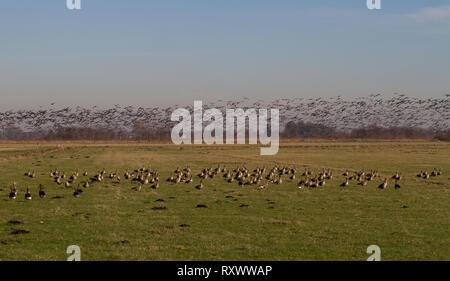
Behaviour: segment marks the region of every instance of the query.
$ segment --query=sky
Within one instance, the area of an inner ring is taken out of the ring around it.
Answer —
[[[52,103],[67,106],[109,106],[114,104],[148,106],[186,103],[190,104],[199,99],[209,101],[246,98],[258,100],[281,98],[342,96],[347,97],[400,93],[416,97],[441,97],[450,93],[450,0],[381,0],[382,10],[368,10],[365,0],[215,0],[81,0],[82,10],[67,10],[65,0],[2,0],[0,8],[0,110],[46,106]]]

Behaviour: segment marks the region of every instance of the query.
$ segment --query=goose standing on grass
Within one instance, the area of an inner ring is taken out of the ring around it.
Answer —
[[[80,195],[84,192],[83,191],[80,187],[80,183],[78,183],[77,189],[76,189]]]
[[[74,197],[78,198],[83,192],[84,191],[80,188],[80,184],[78,184],[78,187],[74,189],[74,194],[73,192]]]
[[[282,180],[281,176],[279,177],[278,178],[274,183],[278,185],[282,184]]]
[[[399,189],[401,187],[398,182],[398,180],[396,180],[395,183],[394,187],[395,189]]]
[[[138,186],[131,189],[135,191],[137,192],[140,192],[142,189],[142,185],[141,184]]]
[[[185,183],[188,184],[192,183],[193,181],[193,179],[191,175],[188,179],[186,179]]]
[[[25,194],[25,199],[27,200],[31,200],[32,198],[31,191],[30,193],[30,188],[31,187],[27,186],[27,192]]]
[[[385,189],[387,186],[388,182],[387,177],[384,182],[377,187],[380,189]]]
[[[360,182],[359,181],[359,185],[363,186],[367,186],[367,180],[365,179],[363,180]]]
[[[204,185],[203,184],[203,180],[201,180],[199,185],[198,185],[194,188],[201,190],[199,189],[203,189]]]
[[[349,180],[350,179],[346,178],[345,182],[344,182],[340,185],[343,187],[345,187],[349,185]]]
[[[45,198],[46,194],[44,190],[43,191],[43,187],[41,183],[39,186],[39,197],[41,198]]]
[[[435,167],[431,173],[431,177],[435,177],[439,174],[437,174],[437,170]]]
[[[9,195],[9,199],[16,199],[17,195],[17,190],[16,183],[14,182],[11,188],[11,191]]]

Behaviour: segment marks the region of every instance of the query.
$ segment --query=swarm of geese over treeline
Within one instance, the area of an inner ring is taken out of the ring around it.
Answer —
[[[450,94],[440,98],[426,98],[410,97],[400,94],[395,94],[388,98],[378,94],[374,94],[366,97],[348,98],[343,97],[278,99],[270,101],[254,101],[245,98],[237,101],[229,101],[203,102],[203,109],[216,108],[224,113],[226,109],[233,109],[240,108],[244,109],[253,108],[280,109],[280,130],[301,124],[313,124],[332,129],[334,133],[346,133],[363,128],[375,127],[380,128],[412,128],[416,130],[424,130],[427,134],[439,132],[450,132]],[[170,135],[170,130],[177,122],[172,122],[170,117],[173,111],[180,107],[185,108],[193,112],[193,104],[187,105],[176,105],[164,107],[158,106],[126,106],[116,105],[110,108],[105,108],[100,106],[84,107],[66,107],[60,108],[52,104],[48,107],[44,107],[34,110],[11,110],[0,112],[0,139],[41,138],[118,138],[159,138]]]
[[[157,169],[143,167],[122,171],[108,171],[104,168],[91,174],[87,171],[80,172],[76,171],[69,173],[55,169],[49,172],[48,176],[52,179],[53,187],[57,187],[70,191],[75,198],[81,197],[84,192],[103,184],[125,184],[130,192],[141,192],[147,190],[163,188],[172,188],[179,186],[196,189],[200,191],[206,189],[218,182],[225,184],[258,190],[264,190],[286,184],[294,185],[298,189],[337,188],[371,188],[386,189],[391,188],[397,190],[402,187],[404,179],[403,175],[397,171],[395,174],[389,176],[381,175],[377,170],[343,171],[338,172],[327,168],[317,169],[311,169],[307,167],[301,170],[294,167],[274,165],[270,168],[265,166],[249,169],[244,165],[229,168],[225,166],[209,167],[202,169],[196,173],[188,166],[182,168],[178,167],[165,179],[161,178]],[[32,200],[37,191],[38,196],[43,199],[47,196],[46,186],[42,184],[37,185],[33,182],[37,177],[36,171],[27,171],[23,175],[30,179],[31,183],[19,188],[16,182],[12,182],[8,196],[11,200],[18,199],[19,189],[23,190],[25,200]],[[431,171],[423,170],[417,173],[416,178],[425,179],[443,176],[441,169],[435,168]]]

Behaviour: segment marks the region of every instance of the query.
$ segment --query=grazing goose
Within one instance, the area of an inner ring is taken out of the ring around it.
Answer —
[[[296,186],[300,189],[304,188],[309,180],[307,177],[306,180],[303,180],[299,181],[298,185]]]
[[[27,200],[31,200],[32,198],[31,191],[30,193],[30,188],[31,187],[27,186],[27,192],[25,194],[25,199]]]
[[[396,179],[394,187],[395,189],[399,189],[401,187],[398,183],[398,179],[397,181]]]
[[[41,183],[39,186],[39,193],[38,193],[40,198],[45,198],[46,194],[44,190],[43,191],[43,187]]]
[[[264,189],[268,187],[269,183],[269,181],[266,181],[266,183],[258,187],[261,189]]]
[[[140,185],[131,189],[135,191],[137,192],[140,192],[142,188],[142,185]]]

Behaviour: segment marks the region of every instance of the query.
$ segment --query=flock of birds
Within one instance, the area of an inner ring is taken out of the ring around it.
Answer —
[[[332,170],[323,168],[322,170],[317,171],[307,168],[302,172],[298,172],[296,168],[290,167],[280,167],[276,165],[269,170],[265,167],[255,169],[251,171],[244,166],[228,169],[226,167],[204,168],[198,174],[194,176],[193,172],[189,166],[182,169],[177,167],[166,180],[168,183],[177,184],[193,184],[194,177],[199,177],[200,183],[194,187],[199,190],[205,187],[204,181],[209,178],[213,179],[221,176],[226,183],[231,184],[237,182],[239,186],[252,186],[259,189],[265,189],[272,185],[281,185],[283,181],[294,182],[299,178],[300,179],[297,185],[297,189],[322,187],[334,179]],[[148,168],[142,167],[131,171],[127,170],[122,174],[116,171],[107,173],[105,169],[99,171],[90,178],[87,171],[81,174],[77,171],[68,176],[63,172],[56,170],[50,171],[49,175],[57,185],[67,188],[73,188],[73,197],[79,197],[82,195],[84,189],[90,188],[92,184],[104,182],[108,178],[119,183],[123,181],[128,181],[135,182],[136,186],[131,189],[139,193],[146,185],[155,190],[160,187],[160,175],[158,171]],[[345,171],[342,175],[345,180],[339,186],[346,187],[350,185],[350,182],[354,182],[358,185],[365,186],[372,181],[384,178],[375,170],[368,171],[359,171],[355,172]],[[384,179],[378,186],[379,189],[386,189],[390,179],[394,181],[393,187],[397,189],[401,188],[400,183],[403,177],[398,171],[392,177]],[[435,168],[430,174],[428,171],[422,171],[416,176],[425,179],[441,176],[443,171]],[[13,200],[17,198],[18,194],[18,189],[15,181],[11,187],[9,198]],[[38,194],[40,198],[45,198],[47,195],[42,184],[40,184]],[[30,186],[28,184],[25,195],[25,200],[32,200],[32,194]],[[30,178],[36,178],[36,172],[28,171],[24,175]]]
[[[223,112],[229,108],[279,108],[281,127],[291,121],[300,121],[330,126],[339,131],[346,131],[374,125],[381,127],[395,127],[424,128],[439,131],[450,130],[450,95],[446,95],[442,98],[426,98],[408,97],[399,93],[387,99],[377,93],[366,97],[348,98],[341,97],[280,99],[274,100],[253,102],[246,98],[236,101],[228,101],[204,102],[204,108],[216,108]],[[96,106],[85,108],[78,106],[74,108],[66,107],[58,109],[53,105],[48,108],[41,107],[37,110],[11,110],[0,112],[0,128],[16,127],[28,132],[33,132],[37,134],[63,127],[106,128],[130,132],[139,124],[144,124],[155,131],[170,128],[175,124],[170,119],[171,114],[176,109],[181,107],[186,108],[192,112],[193,104],[185,106],[177,105],[166,107],[140,107],[115,105],[114,107],[103,109]]]

